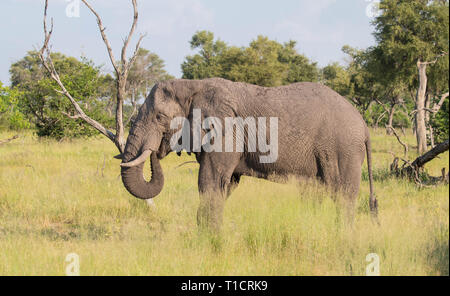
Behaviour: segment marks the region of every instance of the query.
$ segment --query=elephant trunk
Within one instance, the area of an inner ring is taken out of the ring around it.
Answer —
[[[128,167],[122,166],[121,169],[121,174],[123,183],[127,190],[134,196],[140,199],[151,199],[158,195],[162,190],[164,183],[164,178],[160,162],[156,155],[156,152],[152,152],[150,158],[151,156],[151,180],[148,182],[144,179],[143,170],[145,162],[141,162],[141,163],[135,166]]]
[[[121,166],[121,175],[124,186],[132,195],[140,199],[151,199],[158,195],[162,190],[164,183],[164,178],[162,169],[157,154],[157,147],[159,147],[160,139],[150,137],[144,140],[137,129],[135,127],[128,138]],[[150,155],[151,162],[151,180],[148,182],[144,179],[143,172],[145,161]],[[151,143],[153,139],[155,143]]]

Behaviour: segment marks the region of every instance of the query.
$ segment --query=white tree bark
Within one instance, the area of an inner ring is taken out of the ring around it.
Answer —
[[[45,37],[43,46],[40,51],[40,58],[43,65],[50,75],[53,80],[57,83],[61,90],[55,90],[69,99],[77,114],[73,115],[65,114],[74,120],[80,118],[111,140],[122,154],[125,148],[123,116],[123,104],[126,97],[126,84],[129,71],[136,58],[139,47],[144,35],[141,35],[138,41],[133,55],[128,61],[127,56],[127,48],[137,26],[138,17],[137,0],[131,0],[134,12],[133,22],[129,33],[124,42],[121,53],[121,60],[119,65],[116,61],[111,46],[105,32],[105,28],[99,15],[86,0],[81,0],[96,17],[99,30],[106,48],[112,65],[116,73],[117,78],[116,117],[116,129],[115,133],[107,129],[101,124],[88,116],[87,115],[68,91],[62,82],[53,64],[49,47],[49,43],[53,30],[53,18],[51,28],[48,32],[47,25],[47,20],[48,0],[46,0],[44,12],[44,31]]]
[[[419,87],[417,93],[415,105],[417,111],[415,114],[416,140],[417,138],[417,149],[419,154],[422,154],[426,152],[428,147],[427,144],[427,136],[425,107],[427,84],[427,76],[426,71],[428,63],[425,63],[418,60],[417,65],[418,69]]]

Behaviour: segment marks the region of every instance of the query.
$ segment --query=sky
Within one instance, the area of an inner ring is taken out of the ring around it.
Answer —
[[[147,33],[141,46],[159,55],[165,62],[167,71],[177,78],[181,77],[181,64],[186,56],[196,53],[190,48],[189,41],[195,32],[201,30],[209,30],[229,45],[246,46],[259,35],[264,35],[279,42],[297,41],[297,50],[322,66],[332,62],[345,62],[341,47],[347,44],[359,48],[365,48],[374,44],[371,14],[367,10],[374,1],[368,0],[195,0],[138,0],[139,18],[137,33],[128,51],[131,55],[139,33]],[[54,18],[54,32],[51,42],[52,50],[76,57],[85,56],[91,59],[98,65],[103,65],[104,72],[112,72],[106,49],[99,33],[95,18],[79,0],[49,0],[49,17]],[[2,0],[0,6],[0,81],[9,85],[9,68],[12,63],[24,57],[29,50],[38,49],[43,41],[43,31],[42,27],[44,0]],[[89,0],[91,4],[101,16],[116,59],[119,59],[121,47],[131,25],[133,12],[131,1],[123,0]]]

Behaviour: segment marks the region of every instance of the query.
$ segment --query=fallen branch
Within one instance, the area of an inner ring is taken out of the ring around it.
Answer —
[[[198,162],[196,161],[189,161],[185,162],[181,164],[174,168],[177,169],[185,165],[190,164],[198,164]]]
[[[0,140],[0,145],[8,143],[20,137],[17,135],[16,135],[11,138],[3,140]]]
[[[449,139],[446,140],[446,141],[438,145],[434,148],[423,155],[418,157],[411,165],[413,167],[417,169],[417,168],[421,168],[427,163],[437,157],[438,155],[443,153],[449,150]]]
[[[394,160],[391,166],[391,172],[394,173],[398,177],[407,177],[413,179],[415,183],[422,187],[426,187],[421,180],[419,176],[421,171],[426,164],[437,157],[439,155],[449,150],[449,140],[447,140],[416,159],[411,163],[408,161],[394,156]],[[435,177],[429,176],[430,179],[434,179],[434,181],[441,181],[445,182],[448,180],[448,176],[445,176],[445,169],[443,169],[441,177]],[[398,161],[401,160],[405,163],[400,169],[398,166]]]

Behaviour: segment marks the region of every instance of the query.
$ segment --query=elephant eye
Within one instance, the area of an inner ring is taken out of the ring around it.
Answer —
[[[165,119],[166,117],[167,119],[167,116],[161,113],[158,113],[156,116],[157,121],[161,121]]]

